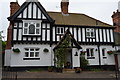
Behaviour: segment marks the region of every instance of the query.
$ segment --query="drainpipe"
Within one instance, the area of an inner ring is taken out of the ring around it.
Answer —
[[[118,54],[115,53],[114,55],[115,65],[115,74],[116,78],[115,76],[116,80],[118,80],[118,72],[119,74],[118,67]],[[115,47],[115,51],[117,51],[116,45]]]

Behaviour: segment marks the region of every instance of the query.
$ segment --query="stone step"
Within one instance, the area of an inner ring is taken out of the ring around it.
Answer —
[[[63,73],[75,73],[75,69],[63,69]]]

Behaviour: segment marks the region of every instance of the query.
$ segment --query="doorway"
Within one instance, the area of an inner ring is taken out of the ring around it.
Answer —
[[[72,69],[73,65],[72,67],[72,49],[67,49],[66,53],[65,54],[65,64],[64,62],[65,66],[64,67],[68,69]]]

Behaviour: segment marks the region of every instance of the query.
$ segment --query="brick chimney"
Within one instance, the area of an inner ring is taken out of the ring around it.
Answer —
[[[64,14],[68,14],[68,10],[69,0],[62,0],[61,3],[61,12]]]
[[[118,32],[120,32],[120,13],[117,9],[117,12],[113,12],[112,18],[113,22],[113,26],[115,26],[117,28],[113,31]]]
[[[20,7],[21,6],[17,3],[19,2],[10,2],[10,16],[14,14]]]
[[[7,40],[6,49],[11,49],[12,45],[12,27],[13,25],[11,21],[10,22],[7,32]],[[17,1],[15,2],[10,2],[10,16],[12,16],[20,7],[20,6]]]
[[[114,11],[112,17],[113,22],[113,26],[116,26],[115,32],[120,32],[120,0],[118,3],[118,9],[115,13]]]

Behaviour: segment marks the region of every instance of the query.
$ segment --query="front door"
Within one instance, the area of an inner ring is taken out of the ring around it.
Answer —
[[[65,54],[65,68],[70,68],[68,69],[72,68],[72,49],[68,49]]]

